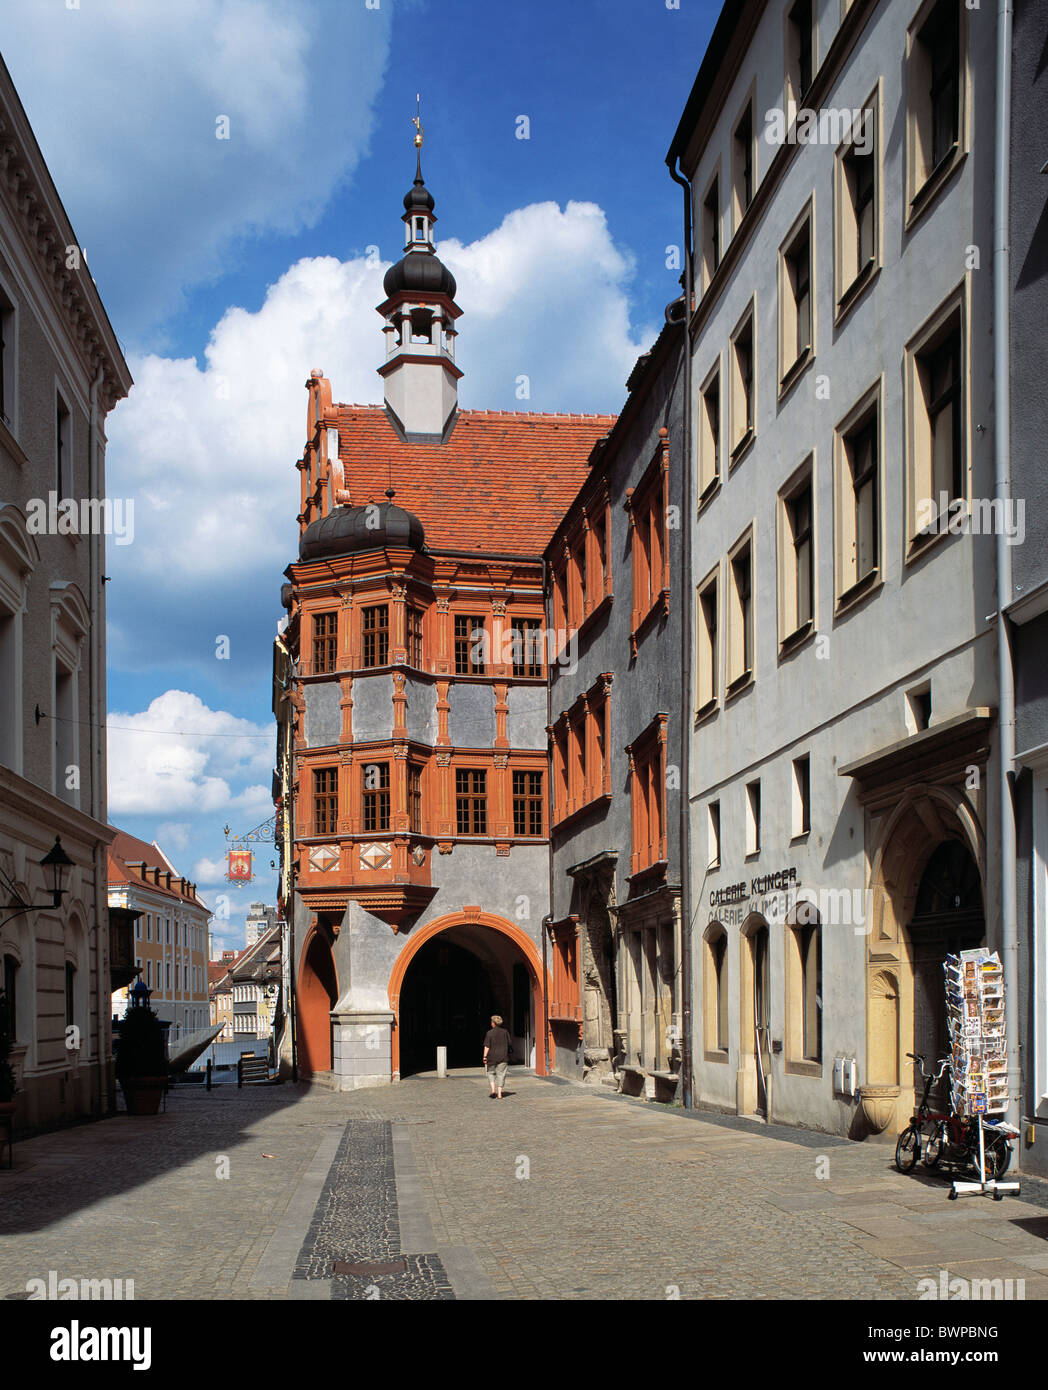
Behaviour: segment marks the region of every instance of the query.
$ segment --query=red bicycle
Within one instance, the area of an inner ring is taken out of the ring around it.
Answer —
[[[907,1054],[916,1064],[925,1081],[924,1093],[908,1125],[897,1141],[895,1163],[900,1172],[911,1172],[920,1156],[927,1169],[935,1169],[944,1158],[949,1163],[979,1171],[979,1118],[932,1110],[927,1103],[932,1084],[942,1078],[950,1063],[950,1057],[942,1058],[935,1074],[925,1071],[923,1055]],[[1008,1169],[1012,1156],[1011,1141],[1018,1133],[1014,1126],[984,1117],[983,1144],[986,1180],[1000,1178]],[[926,1138],[924,1131],[927,1125],[933,1126]]]
[[[901,1173],[911,1172],[920,1157],[928,1168],[934,1168],[942,1158],[944,1145],[942,1136],[944,1127],[953,1117],[945,1113],[932,1110],[927,1102],[933,1083],[939,1081],[949,1065],[949,1058],[942,1058],[937,1072],[925,1072],[923,1055],[907,1054],[916,1064],[925,1081],[924,1092],[907,1126],[898,1138],[895,1153],[895,1164]],[[929,1123],[934,1126],[925,1143],[924,1129]]]

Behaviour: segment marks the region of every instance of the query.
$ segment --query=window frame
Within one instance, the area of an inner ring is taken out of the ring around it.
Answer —
[[[722,621],[725,633],[725,700],[730,700],[755,681],[756,650],[755,609],[754,595],[756,591],[754,527],[752,522],[728,552],[725,585],[725,609]],[[747,595],[741,596],[736,577],[736,564],[745,550],[749,554],[749,582]],[[738,642],[742,644],[742,667],[737,669],[736,658]],[[742,627],[741,634],[735,630],[741,621]]]
[[[778,632],[780,657],[790,653],[805,642],[816,630],[818,568],[817,559],[817,519],[815,481],[815,458],[812,452],[794,472],[780,491],[777,497],[779,578],[778,605]],[[793,509],[805,491],[809,497],[808,542],[808,580],[810,613],[806,619],[801,619],[798,589],[800,573],[797,551],[797,531],[793,516]]]
[[[701,512],[718,490],[723,478],[723,440],[724,434],[723,379],[721,369],[721,357],[719,352],[714,363],[700,387],[697,412],[699,427],[696,433],[696,478],[697,510]],[[716,398],[717,421],[715,430],[710,426],[709,399],[714,393]]]
[[[836,149],[834,160],[834,286],[835,324],[841,323],[878,273],[882,265],[884,196],[881,79],[858,109],[871,112],[869,121],[873,134],[873,149],[869,156],[872,163],[872,206],[871,227],[873,244],[871,256],[860,265],[858,243],[859,227],[854,186],[849,164],[854,165],[856,158],[854,133]],[[853,266],[847,246],[854,241],[855,262]]]
[[[815,357],[817,336],[817,271],[814,234],[815,222],[815,195],[813,191],[779,246],[778,253],[778,392],[780,400],[784,398]],[[801,316],[798,307],[798,296],[791,272],[791,263],[796,259],[798,244],[803,238],[807,244],[808,344],[794,352],[786,346],[789,337],[795,345],[799,341]]]
[[[963,500],[969,510],[972,497],[972,393],[969,387],[970,355],[970,325],[967,302],[967,285],[963,281],[921,326],[906,345],[904,355],[905,388],[904,395],[904,439],[906,563],[914,562],[951,533],[940,516],[938,529],[925,535],[917,528],[922,500],[930,499],[938,509],[939,499],[935,477],[934,441],[922,375],[926,368],[922,361],[956,335],[958,372],[954,387],[959,398],[954,411],[961,433],[958,450],[962,488],[954,498],[951,479],[950,501]]]
[[[721,691],[720,670],[720,642],[723,625],[723,615],[721,599],[721,567],[719,562],[696,586],[695,606],[696,610],[696,686],[694,698],[694,719],[697,724],[719,707]],[[711,634],[707,618],[707,610],[704,600],[712,590],[715,623]]]
[[[964,161],[969,150],[970,90],[969,31],[967,8],[960,0],[955,0],[958,30],[956,114],[956,141],[936,162],[932,146],[934,117],[932,109],[931,79],[925,34],[940,4],[947,5],[952,0],[926,0],[908,26],[904,61],[905,69],[904,111],[906,124],[905,155],[905,206],[904,227],[907,232],[936,200],[939,193]]]
[[[834,574],[835,612],[839,614],[852,604],[883,584],[885,535],[883,380],[879,378],[856,402],[846,416],[838,423],[834,433]],[[858,574],[857,529],[855,522],[855,488],[848,444],[871,420],[875,421],[877,434],[877,484],[874,491],[876,534],[876,564],[862,576]],[[844,549],[849,544],[853,550],[850,563],[845,565]]]
[[[757,387],[756,354],[756,295],[750,300],[731,333],[728,356],[729,384],[729,471],[733,470],[752,446],[756,435]],[[749,370],[748,385],[739,365],[739,341],[749,334]],[[745,415],[745,426],[740,430],[738,417],[741,412]]]

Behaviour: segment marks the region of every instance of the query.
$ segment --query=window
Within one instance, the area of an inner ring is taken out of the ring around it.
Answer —
[[[54,668],[55,690],[55,716],[53,721],[55,778],[54,789],[57,795],[72,804],[77,798],[77,792],[69,787],[70,773],[76,766],[75,737],[77,712],[76,707],[76,674],[59,661],[56,653]]]
[[[540,677],[543,673],[543,663],[542,650],[543,642],[542,625],[540,619],[516,618],[511,629],[512,672],[514,677]]]
[[[317,835],[333,835],[336,831],[338,816],[338,768],[325,768],[314,770],[314,804],[313,833]]]
[[[595,565],[593,589],[595,589],[594,600],[597,604],[610,590],[608,582],[609,578],[607,555],[607,529],[608,525],[607,504],[596,512],[591,519],[591,531],[593,538],[593,554]]]
[[[168,959],[165,963],[165,992],[169,992],[171,988],[171,963]]]
[[[543,780],[541,771],[514,771],[512,780],[514,835],[518,837],[543,836]]]
[[[730,410],[731,450],[733,461],[750,442],[753,436],[754,427],[754,313],[752,303],[732,336],[730,356],[731,373]]]
[[[721,860],[721,825],[720,804],[719,800],[710,803],[707,810],[708,824],[708,850],[707,869],[719,868]]]
[[[710,184],[703,202],[701,218],[702,244],[703,284],[705,288],[712,279],[720,263],[721,254],[720,235],[719,177],[715,174]]]
[[[145,939],[148,941],[152,940],[152,914],[146,914],[146,935]]]
[[[15,308],[4,290],[0,287],[0,418],[7,427],[13,431],[16,411],[15,390],[16,385],[15,378],[17,355],[17,332]]]
[[[3,1022],[11,1039],[17,1038],[17,994],[18,990],[17,979],[19,967],[19,963],[16,957],[10,954],[5,954],[3,958],[3,988],[5,999],[6,1017]]]
[[[362,667],[368,668],[388,665],[389,655],[389,605],[383,604],[362,608]]]
[[[56,468],[56,490],[59,499],[72,496],[73,486],[71,419],[69,410],[61,396],[56,396],[55,428],[56,450],[55,458]]]
[[[146,958],[146,987],[151,989],[153,985],[152,970],[153,962],[152,958]],[[159,982],[159,973],[158,975],[158,984]]]
[[[911,732],[918,732],[930,728],[932,709],[932,697],[929,681],[906,693],[909,710],[909,716],[908,724]]]
[[[711,494],[721,477],[720,447],[721,431],[721,416],[720,401],[721,391],[719,363],[711,373],[701,391],[701,405],[698,424],[698,493],[700,506]]]
[[[485,632],[483,619],[478,616],[456,615],[454,619],[454,643],[455,673],[459,675],[477,674],[482,676],[485,672],[484,651]]]
[[[752,563],[752,544],[749,536],[737,546],[729,559],[729,603],[727,640],[728,652],[728,692],[738,689],[752,677],[753,669]]]
[[[759,779],[746,785],[746,821],[747,827],[746,852],[747,856],[759,855],[761,848],[761,784]]]
[[[568,781],[569,775],[568,730],[566,718],[562,718],[554,727],[553,742],[555,815],[558,820],[563,818],[568,813],[569,785]]]
[[[814,351],[811,248],[811,211],[809,207],[780,252],[779,301],[780,361],[780,380],[784,388],[794,369]]]
[[[792,836],[796,838],[810,833],[811,825],[810,780],[810,756],[806,755],[793,761],[792,816]]]
[[[473,769],[456,769],[456,800],[457,834],[466,836],[486,834],[486,771]]]
[[[797,0],[787,14],[786,37],[786,65],[787,99],[799,105],[811,86],[815,67],[815,35],[812,0]]]
[[[907,404],[910,418],[907,443],[908,505],[911,544],[944,530],[951,502],[968,497],[961,306],[957,298],[907,350]]]
[[[788,1041],[787,1066],[792,1062],[797,1069],[810,1072],[821,1068],[822,1052],[822,1015],[823,1009],[822,986],[821,929],[816,910],[807,903],[801,903],[797,912],[802,924],[791,927],[787,978],[787,1029]]]
[[[422,834],[422,801],[421,792],[422,770],[420,764],[408,763],[408,807],[409,831],[414,834]]]
[[[626,494],[631,524],[631,545],[633,592],[633,610],[631,620],[631,648],[635,656],[637,634],[641,626],[660,602],[663,613],[668,611],[669,589],[669,565],[666,541],[666,471],[668,467],[667,452],[661,445],[655,459],[637,488]]]
[[[630,865],[631,876],[657,866],[664,866],[667,856],[665,790],[665,749],[667,717],[659,714],[640,738],[627,748],[630,771],[632,846]]]
[[[697,616],[696,671],[697,675],[696,716],[703,714],[717,703],[718,695],[718,601],[719,571],[714,571],[697,590]]]
[[[409,604],[406,609],[407,623],[407,657],[408,665],[417,669],[424,669],[423,662],[423,611]]]
[[[728,944],[726,932],[719,924],[713,924],[708,930],[706,941],[704,992],[705,1040],[705,1052],[710,1053],[728,1053]]]
[[[313,615],[313,672],[319,674],[336,671],[337,649],[337,612],[324,612]]]
[[[869,581],[879,570],[880,521],[879,476],[879,400],[875,397],[853,412],[849,422],[839,431],[838,488],[838,597],[844,597],[857,585]]]
[[[609,710],[607,695],[597,698],[591,698],[590,707],[594,728],[594,746],[596,758],[591,793],[594,797],[610,794],[610,770],[607,747]]]
[[[812,466],[810,462],[805,465],[802,475],[780,499],[780,547],[782,559],[780,569],[780,642],[787,645],[810,630],[814,620],[814,570]]]
[[[908,171],[907,190],[911,205],[925,200],[922,195],[930,194],[953,165],[963,145],[963,115],[965,52],[966,41],[960,0],[940,0],[921,9],[909,35],[906,82],[907,94]]]
[[[839,310],[850,302],[860,285],[865,282],[878,260],[878,145],[879,103],[875,95],[862,110],[860,122],[851,126],[852,142],[838,152],[835,163],[836,254],[835,275],[835,294]]]
[[[732,176],[734,224],[738,227],[753,198],[754,159],[755,147],[752,99],[748,103],[733,133],[732,154]]]

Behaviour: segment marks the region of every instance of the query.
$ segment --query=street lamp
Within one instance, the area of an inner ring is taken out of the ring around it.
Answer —
[[[4,909],[12,909],[0,925],[4,925],[18,915],[48,907],[56,910],[61,904],[62,898],[67,890],[63,886],[63,878],[64,870],[72,867],[74,863],[62,848],[59,836],[56,835],[54,844],[49,852],[38,862],[45,871],[45,883],[52,899],[50,903],[26,903],[21,900],[13,886],[4,876],[4,881],[14,900],[4,905]]]

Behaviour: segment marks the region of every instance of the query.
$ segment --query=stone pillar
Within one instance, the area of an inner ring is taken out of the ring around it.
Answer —
[[[392,1079],[392,1030],[394,1015],[389,1009],[369,1010],[338,1010],[333,1013],[333,1068],[339,1090],[346,1091],[372,1086],[389,1085]]]

